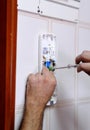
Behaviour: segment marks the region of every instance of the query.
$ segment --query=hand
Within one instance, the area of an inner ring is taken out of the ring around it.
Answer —
[[[52,71],[51,73],[45,66],[42,70],[42,73],[30,74],[28,77],[27,82],[26,95],[24,116],[22,122],[21,127],[20,125],[20,130],[42,130],[42,127],[43,115],[46,104],[52,95],[56,86],[56,79]]]
[[[54,72],[49,71],[46,67],[43,67],[42,71],[42,75],[41,73],[31,74],[29,75],[27,83],[27,87],[26,100],[26,107],[29,108],[29,104],[31,104],[37,106],[41,106],[43,109],[53,93],[56,86],[56,79],[53,73]]]
[[[77,72],[80,72],[83,71],[89,75],[90,75],[90,51],[83,51],[82,53],[76,57],[76,64],[79,64],[79,66],[77,67]],[[80,63],[80,64],[79,63]]]

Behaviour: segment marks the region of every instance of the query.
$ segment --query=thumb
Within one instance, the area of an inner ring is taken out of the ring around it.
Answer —
[[[87,73],[89,76],[90,74],[90,63],[80,63],[78,67],[77,68],[77,72],[79,72],[83,71]]]

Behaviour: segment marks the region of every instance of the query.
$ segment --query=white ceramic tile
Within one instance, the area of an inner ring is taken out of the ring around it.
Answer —
[[[78,107],[78,130],[90,130],[90,103],[84,103],[86,104],[82,103],[84,104],[79,104]]]
[[[57,38],[57,43],[58,47],[57,52],[58,50],[57,62],[57,66],[67,66],[69,64],[74,64],[75,54],[75,42],[74,44],[75,36],[75,27],[73,25],[63,24],[57,23],[53,23],[53,31],[55,34]],[[62,70],[56,70],[56,75],[58,83],[58,100],[74,99],[74,79],[75,75],[74,73],[74,69],[66,69]]]
[[[50,129],[48,130],[74,130],[74,106],[68,106],[64,107],[52,108],[50,111]]]
[[[90,22],[90,12],[89,14],[90,10],[90,0],[81,0],[80,5],[79,18],[80,20],[86,22]]]
[[[48,31],[47,30],[47,21],[42,20],[35,18],[30,17],[29,15],[24,15],[26,14],[19,13],[18,17],[18,21],[17,44],[17,53],[16,70],[16,105],[20,105],[24,103],[25,87],[27,77],[29,74],[30,73],[36,73],[38,69],[38,39],[39,33],[44,32]]]
[[[85,98],[90,97],[90,77],[83,72],[82,72],[78,74],[78,97],[81,98]],[[90,50],[90,30],[89,29],[81,28],[79,30],[79,45],[77,46],[79,46],[78,50],[78,54],[79,54],[84,50]]]

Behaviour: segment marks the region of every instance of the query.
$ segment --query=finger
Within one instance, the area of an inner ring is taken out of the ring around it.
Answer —
[[[88,75],[90,72],[90,63],[81,63],[77,68],[77,72],[79,72],[83,71],[87,73]]]
[[[90,51],[84,51],[79,55],[77,56],[75,60],[77,65],[78,64],[81,62],[90,62]]]
[[[49,71],[47,67],[43,66],[41,74],[44,75],[48,75],[49,73]]]
[[[36,81],[38,84],[40,80],[41,81],[43,77],[42,78],[42,74],[38,72],[38,73],[35,74]]]
[[[27,81],[34,77],[34,74],[32,73],[28,75],[27,80]]]
[[[32,85],[36,80],[35,74],[29,74],[29,75],[27,79],[27,83],[26,83],[28,87],[31,83]]]
[[[39,72],[35,74],[35,78],[36,77],[42,74]]]
[[[49,79],[53,77],[54,75],[55,74],[51,71],[49,71],[49,69],[45,67],[43,67],[42,72],[44,77],[48,77]]]
[[[32,79],[33,79],[34,75],[35,74],[29,74],[27,78],[26,84],[26,88],[27,92],[30,87],[30,84],[29,84]]]
[[[75,60],[76,64],[79,64],[82,60],[82,59],[81,55],[78,55]]]

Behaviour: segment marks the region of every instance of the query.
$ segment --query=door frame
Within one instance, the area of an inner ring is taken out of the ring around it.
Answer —
[[[16,67],[16,45],[17,27],[17,0],[1,0],[0,3],[0,21],[1,19],[0,26],[0,62],[1,60],[0,65],[0,129],[3,130],[14,130],[14,126],[15,110],[15,91]]]

